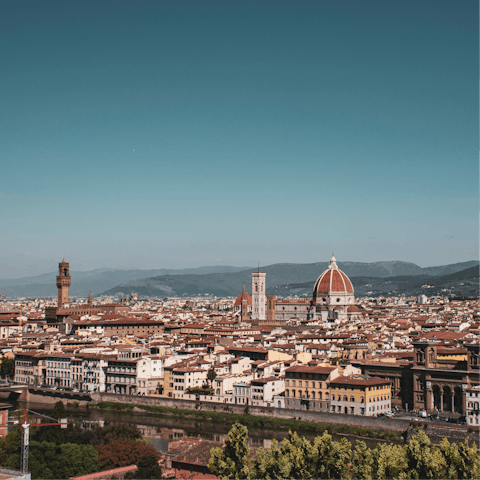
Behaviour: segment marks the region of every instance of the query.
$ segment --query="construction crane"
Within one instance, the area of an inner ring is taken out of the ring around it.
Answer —
[[[23,409],[23,414],[22,423],[15,423],[0,424],[0,427],[9,427],[22,426],[20,461],[20,471],[24,474],[28,474],[29,445],[30,427],[60,426],[62,429],[67,428],[68,423],[68,419],[55,419],[31,410]],[[46,423],[30,424],[27,415],[27,411],[36,415],[39,415],[52,420],[60,420],[59,422],[53,423]],[[11,413],[14,413],[20,410],[18,410]]]

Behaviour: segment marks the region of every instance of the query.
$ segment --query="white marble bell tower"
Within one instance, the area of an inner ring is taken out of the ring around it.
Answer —
[[[265,285],[266,273],[258,271],[252,273],[252,320],[266,320],[266,308]]]

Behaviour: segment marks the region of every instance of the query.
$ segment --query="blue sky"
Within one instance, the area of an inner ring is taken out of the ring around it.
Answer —
[[[2,64],[0,107],[0,159],[3,182],[0,191],[0,277],[21,276],[51,271],[64,253],[73,268],[86,270],[98,267],[173,268],[216,264],[247,265],[327,260],[334,249],[338,261],[406,260],[425,266],[478,259],[478,3],[473,1],[270,1],[83,1],[14,1],[4,1],[0,7],[0,59]]]

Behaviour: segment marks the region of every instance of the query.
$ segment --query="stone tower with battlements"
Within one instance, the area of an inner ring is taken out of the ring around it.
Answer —
[[[71,278],[69,272],[69,263],[66,262],[64,256],[63,259],[59,264],[59,273],[57,277],[58,299],[58,308],[62,308],[64,305],[69,303],[69,288],[71,284]]]
[[[252,320],[266,320],[266,308],[265,285],[266,273],[258,271],[252,273]]]

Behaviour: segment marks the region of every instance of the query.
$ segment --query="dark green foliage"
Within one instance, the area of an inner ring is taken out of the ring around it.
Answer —
[[[210,471],[218,473],[222,478],[231,479],[250,479],[252,472],[248,464],[249,460],[248,433],[248,429],[239,423],[235,423],[232,427],[225,442],[225,448],[223,449],[217,447],[211,449],[211,457],[209,463],[209,467]]]
[[[29,468],[33,479],[62,479],[92,473],[98,471],[98,454],[94,447],[89,445],[81,445],[70,443],[58,445],[52,442],[41,442],[31,441],[30,445]],[[18,452],[9,457],[6,463],[7,468],[18,469],[20,464],[20,456]]]
[[[30,429],[30,445],[29,468],[32,474],[32,478],[67,478],[95,472],[100,469],[96,447],[108,444],[113,441],[128,441],[134,442],[141,439],[141,432],[133,425],[116,424],[101,428],[97,426],[89,430],[83,430],[78,426],[69,424],[67,429],[62,429],[58,426],[38,427]],[[0,465],[18,470],[20,463],[21,427],[11,429],[10,433],[0,440]],[[153,453],[147,449],[145,453]]]
[[[57,401],[55,404],[54,409],[51,415],[51,417],[52,417],[57,419],[66,418],[66,412],[65,407],[62,401]]]
[[[357,441],[353,449],[348,440],[334,441],[326,431],[312,442],[289,431],[289,435],[280,446],[275,440],[273,447],[266,450],[262,448],[257,449],[255,458],[249,460],[247,441],[248,430],[240,424],[235,424],[232,428],[224,450],[217,448],[212,449],[209,465],[209,470],[222,478],[307,479],[382,479],[387,478],[410,479],[476,479],[479,475],[479,458],[476,445],[469,446],[467,441],[458,445],[449,443],[445,438],[439,447],[431,445],[429,439],[423,430],[419,430],[405,446],[384,443],[380,443],[373,449],[368,448],[364,441]]]
[[[153,455],[144,455],[137,463],[138,470],[135,472],[130,472],[124,477],[127,479],[162,479],[162,472],[160,467],[158,464],[158,460],[157,456]]]
[[[210,387],[212,387],[212,382],[214,381],[217,376],[217,375],[214,368],[212,367],[208,370],[207,375],[207,379],[210,383]]]
[[[7,357],[3,357],[1,361],[0,368],[0,375],[5,378],[7,376],[8,376],[13,379],[13,378],[15,374],[15,360]]]
[[[213,390],[209,387],[207,386],[204,386],[200,387],[191,387],[187,389],[187,393],[201,395],[211,395],[213,394]]]

